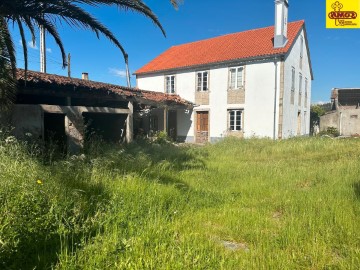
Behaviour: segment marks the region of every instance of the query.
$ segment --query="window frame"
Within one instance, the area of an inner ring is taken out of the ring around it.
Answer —
[[[229,67],[229,76],[228,89],[233,90],[243,89],[244,87],[244,72],[245,68],[244,65],[240,65],[240,66]],[[235,70],[234,86],[232,86],[232,70]],[[240,73],[241,75],[241,83],[239,86],[239,75]],[[241,69],[241,73],[239,71],[239,69]]]
[[[209,78],[210,72],[207,70],[203,70],[205,71],[197,71],[196,74],[196,91],[201,92],[205,92],[209,91]],[[205,78],[204,74],[206,74],[206,87],[204,90],[204,78]],[[199,82],[199,75],[201,76]],[[200,86],[199,84],[200,82]]]
[[[170,74],[172,75],[165,75],[165,93],[170,94],[175,94],[176,92],[176,75],[174,74]]]
[[[303,76],[301,72],[299,72],[299,83],[298,81],[299,85],[298,100],[298,106],[302,106],[302,94],[303,80]]]
[[[294,105],[295,103],[295,82],[296,78],[295,77],[296,75],[295,74],[296,70],[295,72],[295,68],[296,67],[292,66],[291,71],[291,83],[290,100],[290,104]]]
[[[292,71],[290,72],[292,72],[291,77],[291,91],[295,91],[295,67],[292,67]]]
[[[228,109],[228,130],[231,132],[239,132],[243,131],[243,116],[244,110],[242,109]],[[233,114],[234,119],[233,120],[231,119],[232,115],[230,114],[234,113],[234,116]],[[236,118],[239,117],[239,119]],[[233,123],[233,124],[231,123],[232,121]]]
[[[159,130],[159,125],[158,116],[156,115],[150,115],[149,120],[149,130],[155,132]]]

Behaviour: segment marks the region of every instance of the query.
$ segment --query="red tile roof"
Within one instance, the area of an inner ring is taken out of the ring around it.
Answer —
[[[62,76],[31,71],[27,71],[27,79],[26,77],[27,86],[41,86],[46,88],[50,88],[55,85],[59,87],[73,91],[77,89],[91,90],[95,97],[96,90],[99,94],[104,93],[111,92],[117,95],[122,96],[140,103],[145,103],[172,105],[177,105],[189,107],[193,107],[193,104],[177,95],[138,89],[139,88],[133,88],[105,83]],[[25,79],[25,71],[22,69],[17,69],[17,77],[18,81],[24,83]]]
[[[225,35],[217,37],[172,47],[135,72],[135,74],[149,73],[153,72],[204,65],[214,63],[225,62],[240,59],[245,59],[249,58],[274,55],[287,53],[289,49],[292,45],[297,35],[304,25],[304,20],[293,22],[288,24],[288,44],[283,48],[274,49],[273,44],[274,30],[274,26]]]

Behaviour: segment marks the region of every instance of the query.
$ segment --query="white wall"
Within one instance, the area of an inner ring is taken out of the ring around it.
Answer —
[[[273,133],[275,77],[275,67],[274,62],[255,62],[245,65],[245,104],[227,104],[228,77],[229,67],[226,66],[188,71],[180,71],[165,74],[176,74],[176,94],[192,102],[195,102],[196,82],[196,71],[209,70],[209,105],[201,105],[194,108],[194,111],[190,117],[180,110],[178,110],[178,136],[185,136],[184,131],[187,130],[186,136],[191,138],[195,136],[194,125],[194,119],[196,111],[209,111],[210,123],[209,127],[210,131],[210,137],[213,139],[223,137],[227,130],[228,109],[244,109],[244,124],[243,129],[245,138],[254,136],[263,137],[272,137]],[[164,92],[164,74],[158,75],[140,75],[137,79],[137,87],[141,89]],[[189,129],[189,123],[192,124]],[[237,65],[244,65],[240,63]]]
[[[291,51],[285,60],[284,73],[285,71],[284,90],[283,125],[283,139],[297,135],[297,115],[300,110],[302,119],[301,120],[301,135],[308,135],[310,132],[310,115],[311,93],[311,82],[312,82],[309,63],[309,59],[303,30],[302,30]],[[295,101],[293,105],[290,103],[291,93],[291,75],[292,67],[295,67]],[[301,72],[303,77],[302,90],[302,105],[298,106],[299,88],[299,72]],[[303,64],[300,70],[300,37],[301,35],[304,39]],[[305,105],[305,77],[308,81],[308,97],[307,108]]]
[[[142,76],[137,75],[137,80],[136,80],[138,88],[144,90],[149,90],[159,92],[164,92],[164,76],[163,74],[157,75],[149,74],[151,75],[140,75]]]
[[[227,129],[227,97],[228,75],[228,67],[220,67],[218,68],[214,68],[210,70],[209,101],[210,106],[199,106],[202,107],[206,107],[210,108],[210,137],[215,138],[219,138],[223,137]]]
[[[245,137],[250,137],[254,136],[259,137],[273,137],[274,123],[274,109],[275,87],[275,66],[274,62],[265,62],[261,63],[254,63],[246,65],[245,99],[245,123],[244,127]]]
[[[179,136],[186,136],[192,140],[195,134],[194,128],[194,120],[195,112],[204,110],[209,111],[210,122],[209,126],[211,138],[222,138],[227,130],[228,109],[244,109],[244,123],[243,130],[245,138],[254,137],[268,137],[273,138],[275,128],[276,139],[278,135],[279,105],[280,85],[280,75],[281,67],[279,62],[277,66],[273,59],[257,62],[249,62],[245,64],[245,104],[227,104],[228,76],[229,66],[221,66],[217,67],[192,70],[178,71],[172,73],[147,75],[137,75],[137,87],[141,89],[164,92],[164,76],[176,74],[176,93],[183,98],[195,103],[196,81],[196,71],[209,70],[209,105],[203,105],[195,107],[191,117],[180,110],[178,112],[178,132]],[[283,137],[286,138],[297,135],[297,115],[300,110],[302,119],[301,135],[309,134],[310,111],[311,95],[311,77],[305,38],[304,39],[303,66],[301,70],[299,65],[300,53],[300,36],[305,36],[303,30],[293,46],[292,50],[286,58],[284,65]],[[303,100],[301,106],[298,106],[299,82],[299,72],[303,74],[302,93],[302,98],[304,99],[305,95],[305,78],[308,78],[308,98],[307,107],[305,107],[305,101]],[[291,74],[292,66],[295,66],[295,100],[294,105],[290,105],[291,87]],[[274,121],[275,83],[276,67],[277,67],[276,111],[275,124]]]

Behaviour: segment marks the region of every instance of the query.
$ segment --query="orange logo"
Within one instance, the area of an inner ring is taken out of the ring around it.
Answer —
[[[335,26],[345,27],[352,26],[354,26],[353,27],[357,25],[357,21],[355,21],[358,16],[357,12],[355,11],[344,11],[342,10],[344,6],[341,2],[337,1],[331,5],[331,9],[333,9],[334,10],[328,13],[328,18],[335,21]]]

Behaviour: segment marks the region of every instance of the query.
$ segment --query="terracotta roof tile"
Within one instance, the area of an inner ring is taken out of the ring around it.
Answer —
[[[295,38],[304,24],[304,20],[293,22],[288,24],[288,43],[284,48],[274,49],[273,44],[274,30],[274,26],[225,35],[217,37],[172,47],[135,72],[135,74],[149,73],[154,72],[194,66],[199,66],[214,63],[224,62],[234,60],[273,55],[286,53],[291,46]]]
[[[132,98],[137,101],[144,102],[148,101],[158,103],[162,103],[178,105],[182,105],[192,107],[193,104],[177,95],[143,90],[137,88],[133,88],[88,80],[73,78],[51,74],[42,73],[33,71],[27,71],[27,77],[26,81],[33,84],[47,86],[55,85],[66,88],[73,89],[75,87],[94,91],[105,92],[109,91],[118,95],[130,98]],[[17,69],[17,77],[18,81],[23,82],[25,81],[25,71],[22,69]]]

